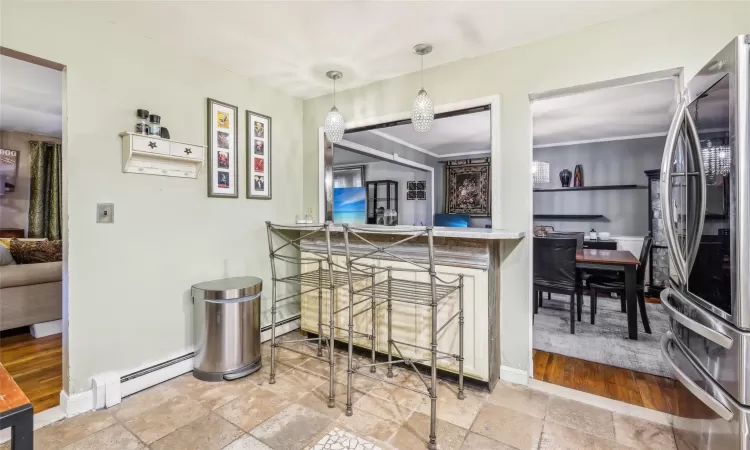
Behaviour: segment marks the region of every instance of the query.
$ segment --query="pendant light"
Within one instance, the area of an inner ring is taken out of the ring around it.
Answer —
[[[421,57],[421,71],[420,69],[421,85],[420,90],[413,102],[412,107],[412,113],[411,118],[414,129],[418,132],[425,132],[429,130],[434,120],[434,105],[424,89],[423,76],[423,65],[424,55],[429,54],[433,49],[431,45],[427,44],[419,44],[413,47],[413,52]]]
[[[332,143],[339,143],[343,138],[345,127],[345,122],[343,117],[336,107],[335,105],[336,81],[344,76],[340,71],[330,71],[326,73],[327,77],[333,80],[333,106],[325,119],[324,128],[327,139]]]
[[[545,161],[538,161],[534,160],[532,166],[533,181],[535,185],[537,184],[548,183],[550,182],[549,171],[549,163]]]

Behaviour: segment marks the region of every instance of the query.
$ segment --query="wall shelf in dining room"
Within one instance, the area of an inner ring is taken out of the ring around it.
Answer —
[[[570,220],[592,220],[604,218],[604,215],[586,215],[564,214],[534,214],[534,219],[547,219]]]
[[[629,184],[623,185],[605,185],[593,186],[571,187],[547,188],[534,188],[533,191],[536,192],[551,192],[574,191],[583,191],[606,190],[624,190],[643,189],[647,189],[647,186],[643,185]]]

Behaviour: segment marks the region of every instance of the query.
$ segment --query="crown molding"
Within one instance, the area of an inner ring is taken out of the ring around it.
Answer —
[[[442,156],[420,147],[398,138],[380,130],[374,129],[373,130],[369,130],[369,132],[404,146],[431,156],[437,158],[443,157]]]
[[[667,136],[667,132],[661,132],[657,133],[652,133],[636,135],[630,135],[611,137],[594,139],[573,141],[561,142],[546,144],[539,144],[532,147],[535,149],[539,149],[563,146],[605,142],[638,139],[644,138],[663,137]]]

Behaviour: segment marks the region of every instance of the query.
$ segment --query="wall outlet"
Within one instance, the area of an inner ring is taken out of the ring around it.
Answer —
[[[114,204],[110,203],[97,203],[97,223],[114,223]]]

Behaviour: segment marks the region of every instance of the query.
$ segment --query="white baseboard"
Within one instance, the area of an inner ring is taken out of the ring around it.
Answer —
[[[54,321],[45,322],[37,324],[30,325],[31,332],[30,330],[31,335],[35,338],[40,338],[48,336],[62,333],[62,320],[56,320]]]
[[[61,391],[60,396],[60,406],[66,417],[72,417],[94,409],[94,399],[93,390],[89,390],[71,395],[67,394],[65,391]]]
[[[181,375],[192,371],[194,359],[190,358],[119,384],[119,394],[123,398]],[[61,390],[60,399],[60,409],[67,418],[92,410],[96,407],[94,389],[71,395]],[[290,332],[300,327],[300,318],[276,327],[277,336]],[[261,332],[261,342],[271,340],[271,329]],[[130,371],[124,371],[124,373],[132,373],[142,369],[142,368]]]
[[[615,400],[553,384],[534,379],[530,379],[528,384],[530,388],[560,397],[602,408],[621,414],[630,416],[661,424],[671,426],[675,417],[669,414],[639,406],[629,404]]]
[[[120,384],[121,396],[123,398],[164,382],[193,370],[193,358],[191,358],[133,379]]]
[[[510,367],[506,366],[501,366],[500,371],[500,376],[501,380],[511,383],[523,385],[528,385],[529,381],[528,372],[523,370]]]
[[[282,325],[277,325],[276,330],[276,337],[290,332],[300,328],[301,323],[301,319],[296,319],[296,320],[286,323]],[[261,335],[261,342],[271,341],[271,330],[269,329],[262,332]]]

